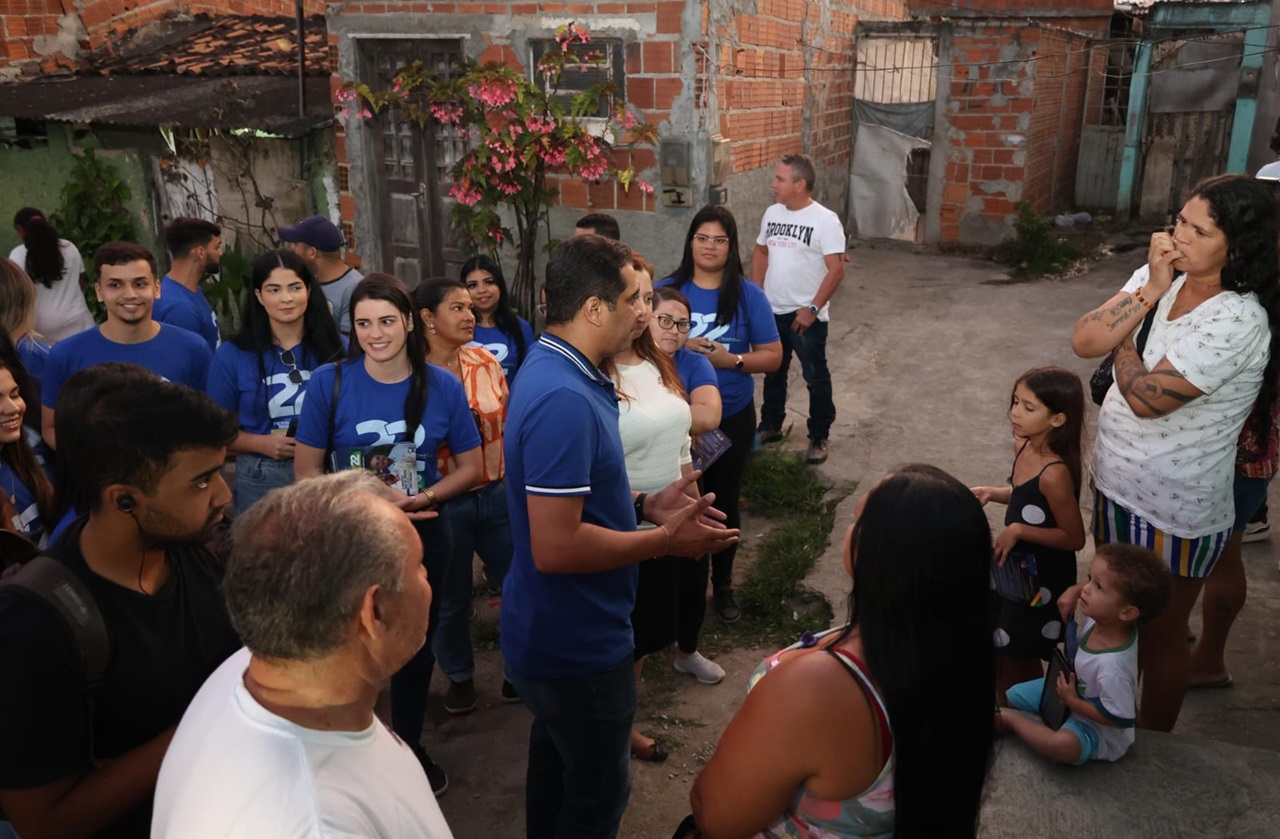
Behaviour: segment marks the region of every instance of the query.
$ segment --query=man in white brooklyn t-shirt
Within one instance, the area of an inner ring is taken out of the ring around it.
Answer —
[[[765,374],[759,434],[762,443],[781,439],[785,413],[788,375],[792,353],[798,356],[810,396],[808,427],[809,445],[806,461],[818,465],[827,459],[829,432],[836,416],[826,355],[829,303],[844,277],[845,232],[838,216],[811,198],[816,175],[812,160],[804,154],[787,154],[780,159],[771,184],[777,203],[765,210],[752,259],[751,279],[763,287],[772,309],[782,341],[783,357],[778,370]]]

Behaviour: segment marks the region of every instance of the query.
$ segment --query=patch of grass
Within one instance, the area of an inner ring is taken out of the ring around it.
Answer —
[[[828,488],[818,473],[796,456],[785,454],[777,448],[766,448],[753,455],[747,466],[742,493],[745,505],[773,522],[771,528],[754,548],[754,557],[737,592],[743,615],[742,621],[722,629],[726,638],[766,647],[788,645],[807,630],[826,629],[832,617],[831,606],[818,594],[802,590],[801,583],[828,545],[834,521],[834,506],[852,490],[851,486],[834,498],[827,498]]]
[[[1052,218],[1039,215],[1029,204],[1021,203],[1018,207],[1018,214],[1014,224],[1016,237],[1001,244],[995,251],[996,261],[1013,266],[1015,275],[1023,277],[1036,277],[1060,274],[1069,269],[1080,256],[1079,251],[1061,238]]]

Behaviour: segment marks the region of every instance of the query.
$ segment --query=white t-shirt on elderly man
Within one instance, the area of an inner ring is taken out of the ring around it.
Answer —
[[[1113,384],[1101,408],[1092,468],[1095,485],[1106,496],[1171,535],[1190,539],[1221,532],[1231,527],[1235,515],[1232,491],[1237,438],[1256,400],[1269,356],[1270,329],[1266,312],[1254,294],[1220,293],[1173,321],[1168,320],[1169,311],[1186,278],[1182,274],[1156,305],[1156,314],[1142,357],[1149,370],[1165,357],[1176,370],[1204,395],[1159,418],[1138,418]],[[1148,265],[1141,267],[1122,288],[1129,293],[1141,287],[1149,277]]]
[[[157,786],[151,834],[154,839],[330,839],[363,837],[453,839],[424,773],[414,754],[377,719],[364,731],[321,731],[302,727],[271,713],[254,700],[242,681],[251,655],[243,648],[228,659],[209,677],[186,711],[164,759]]]

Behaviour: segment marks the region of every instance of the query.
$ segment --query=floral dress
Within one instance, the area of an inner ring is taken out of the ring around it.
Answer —
[[[895,818],[894,771],[895,762],[891,732],[883,699],[862,663],[842,649],[831,647],[825,650],[839,661],[873,700],[872,706],[880,729],[881,741],[890,745],[890,754],[877,778],[870,787],[853,797],[840,801],[828,801],[814,797],[802,786],[788,808],[778,820],[753,839],[848,839],[852,837],[878,837],[882,839],[893,839]],[[813,646],[817,639],[807,633],[805,639],[765,659],[757,668],[749,680],[749,690],[779,663],[785,653],[802,647]],[[836,628],[823,633],[818,638],[840,630]]]

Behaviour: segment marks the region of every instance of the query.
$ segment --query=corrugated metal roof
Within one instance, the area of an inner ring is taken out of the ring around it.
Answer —
[[[63,122],[131,126],[177,125],[196,128],[253,128],[284,136],[301,136],[333,121],[328,76],[306,78],[307,104],[306,115],[298,116],[296,79],[285,76],[251,76],[211,78],[171,75],[67,76],[0,85],[0,115]]]
[[[154,25],[113,49],[113,56],[96,60],[77,75],[61,75],[0,84],[0,115],[57,121],[133,126],[177,125],[200,128],[253,128],[287,136],[300,136],[332,121],[333,108],[329,86],[327,31],[323,16],[313,16],[304,20],[306,114],[298,114],[296,19],[252,17],[197,18]]]

